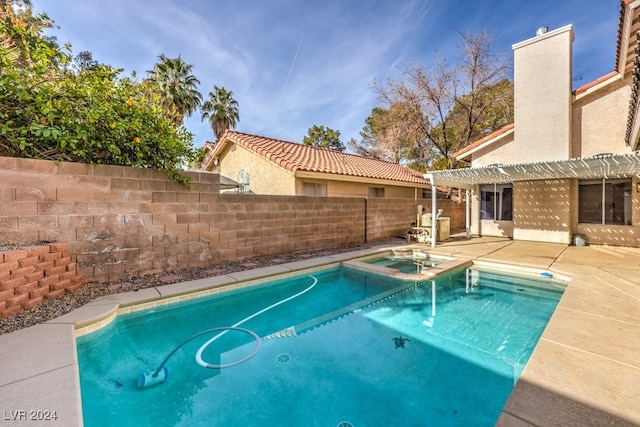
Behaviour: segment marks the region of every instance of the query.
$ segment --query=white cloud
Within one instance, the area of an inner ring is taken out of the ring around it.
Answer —
[[[359,2],[336,0],[306,2],[295,0],[243,1],[229,0],[191,0],[187,2],[172,0],[85,0],[78,2],[63,0],[42,0],[41,6],[63,29],[54,32],[61,42],[71,41],[75,52],[90,50],[96,60],[143,75],[152,67],[161,52],[171,57],[179,55],[194,67],[194,73],[201,82],[200,92],[206,97],[215,84],[233,92],[240,108],[239,130],[299,142],[313,123],[339,129],[344,140],[357,136],[377,99],[370,88],[376,78],[380,82],[399,77],[402,66],[417,60],[428,66],[436,49],[444,56],[455,53],[460,40],[457,31],[475,32],[487,26],[496,40],[496,47],[510,56],[511,45],[532,36],[539,25],[548,25],[551,29],[574,21],[576,32],[576,70],[598,68],[594,78],[611,70],[615,46],[610,43],[609,33],[616,31],[618,9],[613,1],[592,2],[588,11],[582,5],[583,0],[520,2],[505,0],[442,2],[415,0],[386,0]],[[196,146],[213,137],[210,127],[197,115],[187,120],[188,128],[196,134]],[[607,34],[605,46],[601,46],[603,34]],[[598,58],[597,64],[584,58]],[[601,56],[609,62],[601,65]]]

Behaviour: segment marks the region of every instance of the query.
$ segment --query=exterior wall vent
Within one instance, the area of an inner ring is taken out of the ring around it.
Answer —
[[[539,27],[536,32],[536,36],[540,36],[548,32],[548,27],[544,26],[541,27]]]

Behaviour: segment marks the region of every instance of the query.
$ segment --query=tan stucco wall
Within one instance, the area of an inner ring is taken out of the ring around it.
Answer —
[[[219,167],[219,173],[224,176],[233,180],[237,179],[238,172],[243,169],[249,173],[250,181],[250,190],[257,194],[284,195],[295,195],[295,179],[292,173],[271,163],[262,157],[245,148],[235,144],[230,144],[221,155],[222,160]]]
[[[514,220],[514,240],[530,240],[568,244],[571,240],[571,226],[572,218],[571,197],[574,179],[558,179],[556,180],[547,180],[520,182],[514,184],[513,216]]]
[[[480,221],[480,233],[482,236],[505,237],[513,238],[513,221],[490,220],[482,219]]]
[[[571,79],[573,30],[570,25],[514,45],[514,119],[516,124],[515,131],[515,163],[555,160],[567,160],[570,156],[572,83]]]
[[[499,140],[494,142],[487,148],[476,151],[472,156],[472,167],[482,167],[497,163],[504,164],[510,164],[514,163],[515,159],[514,133],[510,133]]]
[[[416,192],[414,188],[408,187],[403,187],[380,184],[326,180],[306,179],[297,179],[296,190],[301,195],[302,182],[323,182],[327,184],[327,195],[338,197],[369,197],[369,187],[385,188],[385,198],[415,198]],[[417,193],[419,198],[423,197],[421,188]]]
[[[628,101],[630,97],[630,79],[625,80],[619,79],[593,92],[577,97],[573,104],[573,121],[571,157],[575,158],[580,157],[584,158],[603,153],[631,153],[631,148],[627,146],[624,140],[626,128],[626,118],[628,110]]]
[[[344,181],[329,180],[317,177],[299,177],[245,148],[235,144],[229,144],[220,155],[221,161],[215,171],[228,178],[236,180],[239,170],[246,170],[250,177],[250,190],[256,194],[285,195],[302,195],[302,182],[323,183],[327,185],[327,197],[368,197],[370,187],[385,187],[385,198],[415,198],[416,191],[414,187],[388,185],[377,180],[370,182],[356,182],[361,178],[344,177]],[[417,194],[420,199],[422,195],[422,189],[418,189]]]

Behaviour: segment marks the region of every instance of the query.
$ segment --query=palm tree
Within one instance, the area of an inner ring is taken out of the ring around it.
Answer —
[[[238,103],[233,97],[233,91],[227,91],[224,87],[214,86],[213,92],[209,92],[209,99],[203,103],[201,108],[202,116],[202,121],[208,120],[217,139],[220,139],[225,130],[235,128],[239,119]]]
[[[197,89],[200,82],[191,72],[194,65],[184,63],[180,56],[176,58],[167,58],[164,54],[160,54],[157,62],[152,70],[147,71],[148,77],[148,81],[156,85],[162,97],[162,104],[165,111],[173,117],[176,125],[180,125],[186,117],[190,116],[200,105],[203,97]]]

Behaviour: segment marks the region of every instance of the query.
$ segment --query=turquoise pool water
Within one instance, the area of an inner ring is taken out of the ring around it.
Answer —
[[[226,369],[206,369],[195,363],[194,354],[211,336],[201,336],[182,346],[165,364],[170,374],[164,383],[140,390],[135,386],[138,374],[153,371],[180,342],[205,329],[231,325],[310,287],[314,279],[308,275],[281,280],[165,308],[121,316],[100,331],[76,338],[85,426],[194,426],[268,426],[274,425],[329,426],[426,426],[493,425],[559,300],[563,288],[549,282],[515,278],[474,270],[462,270],[431,281],[409,283],[345,268],[334,268],[312,273],[318,284],[306,293],[255,316],[241,325],[262,337],[262,346],[256,355],[240,365]],[[230,363],[252,353],[257,343],[245,333],[231,331],[205,349],[201,357],[211,363]]]

